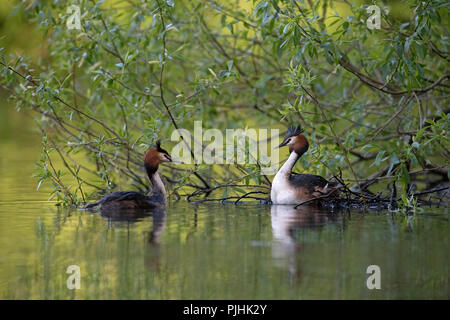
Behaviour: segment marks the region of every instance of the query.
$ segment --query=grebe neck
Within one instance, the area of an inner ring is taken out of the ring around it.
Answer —
[[[166,192],[165,187],[162,181],[158,172],[154,172],[153,174],[149,175],[149,177],[153,187],[151,196],[157,196],[162,197],[166,202]]]
[[[291,175],[292,171],[293,168],[295,164],[300,157],[300,155],[295,152],[291,152],[289,157],[288,159],[283,165],[278,172],[277,175],[280,175],[288,177]]]
[[[162,181],[158,172],[157,173],[158,167],[158,163],[151,165],[151,160],[147,161],[147,160],[143,163],[150,181],[152,184],[152,192],[150,196],[151,197],[159,198],[157,200],[162,201],[166,202],[166,192],[165,187]]]

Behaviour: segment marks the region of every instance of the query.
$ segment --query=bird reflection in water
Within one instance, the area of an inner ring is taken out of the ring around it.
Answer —
[[[312,206],[305,205],[300,206],[296,209],[291,205],[271,205],[271,222],[274,241],[272,247],[272,256],[277,267],[284,268],[289,270],[291,284],[297,282],[301,282],[302,278],[301,261],[301,254],[307,245],[302,238],[306,230],[316,229],[320,229],[327,225],[330,221],[336,221],[338,217],[338,213],[334,213]]]
[[[150,231],[146,233],[146,242],[150,245],[145,255],[144,264],[151,270],[158,271],[160,268],[160,239],[166,226],[166,207],[156,208],[150,210],[134,209],[112,210],[101,210],[101,216],[108,220],[108,228],[115,226],[122,226],[126,225],[128,232],[128,238],[130,234],[130,225],[141,222],[151,217],[152,221],[152,227]]]

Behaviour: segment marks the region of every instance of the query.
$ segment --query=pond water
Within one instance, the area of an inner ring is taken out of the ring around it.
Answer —
[[[166,211],[142,217],[107,217],[86,211],[62,209],[47,201],[49,188],[44,186],[36,192],[37,180],[31,177],[39,158],[40,138],[33,130],[32,119],[0,107],[0,299],[395,299],[450,299],[448,274],[449,268],[449,216],[446,208],[425,208],[424,212],[407,217],[397,213],[384,212],[330,212],[307,207],[295,211],[289,206],[275,206],[251,204],[192,204],[182,201],[170,203]],[[79,266],[81,275],[80,290],[67,289],[67,268],[71,265]],[[371,265],[379,265],[381,289],[368,290],[366,283],[369,275],[366,268]]]

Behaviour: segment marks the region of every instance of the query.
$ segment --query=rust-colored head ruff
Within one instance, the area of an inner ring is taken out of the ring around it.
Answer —
[[[300,156],[308,150],[309,146],[309,144],[306,138],[302,133],[304,130],[300,127],[302,126],[298,126],[296,127],[292,126],[288,128],[288,132],[283,141],[277,148],[285,146],[289,146],[289,149],[290,153],[294,151]]]
[[[171,156],[170,156],[168,152],[160,147],[160,141],[157,141],[155,147],[150,148],[147,152],[145,156],[144,163],[145,168],[149,176],[153,174],[157,171],[158,167],[161,162],[172,162]]]

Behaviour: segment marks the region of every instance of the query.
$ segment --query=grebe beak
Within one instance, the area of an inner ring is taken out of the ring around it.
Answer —
[[[184,164],[184,162],[179,160],[174,160],[170,155],[166,155],[167,158],[169,162],[175,163],[178,164]]]
[[[173,162],[171,156],[168,154],[162,154],[162,156],[161,161],[164,162]]]
[[[286,146],[289,140],[288,138],[285,138],[281,144],[274,148],[276,149],[281,147]]]

